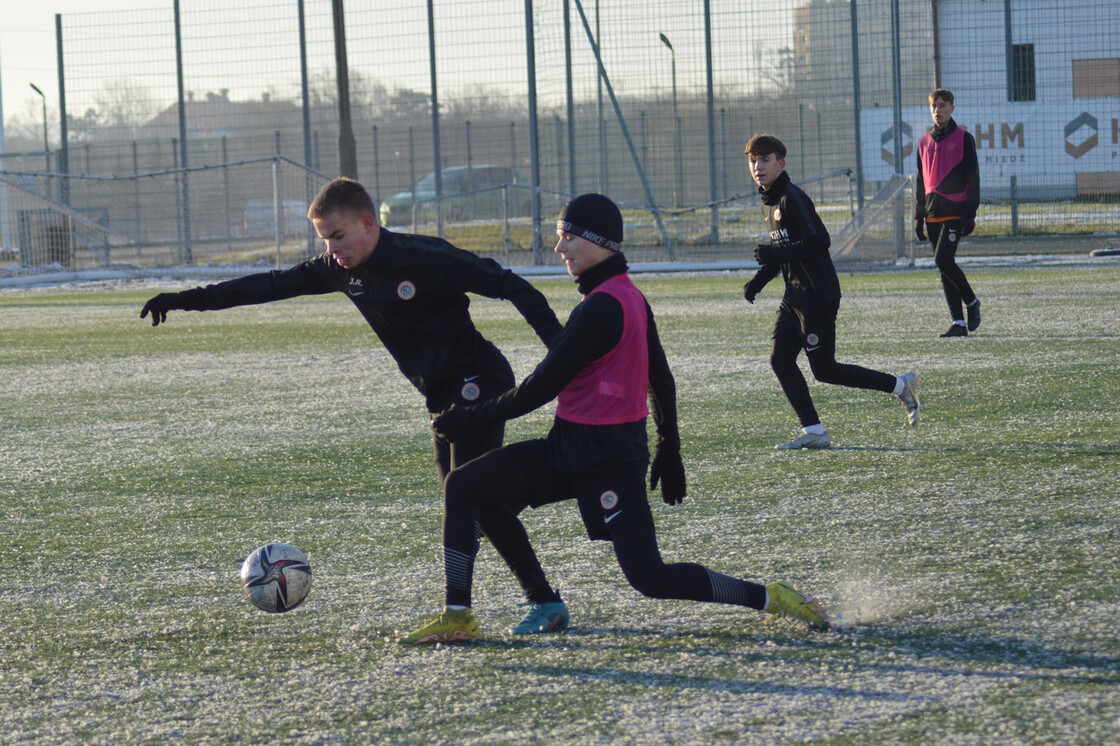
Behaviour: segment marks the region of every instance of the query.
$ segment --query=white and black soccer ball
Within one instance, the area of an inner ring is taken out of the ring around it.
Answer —
[[[240,571],[243,588],[252,603],[261,610],[273,613],[286,612],[298,606],[308,595],[312,580],[310,564],[305,554],[296,547],[286,543],[273,542],[254,550],[245,560]]]

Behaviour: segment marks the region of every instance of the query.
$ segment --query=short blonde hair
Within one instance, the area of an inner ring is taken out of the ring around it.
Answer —
[[[344,177],[340,177],[331,181],[321,189],[310,205],[308,212],[308,218],[312,220],[324,218],[340,210],[352,211],[359,214],[370,214],[377,218],[377,211],[372,199],[364,187],[358,181]]]
[[[933,91],[929,94],[929,102],[931,105],[939,98],[950,104],[954,104],[954,94],[949,90],[940,88]]]

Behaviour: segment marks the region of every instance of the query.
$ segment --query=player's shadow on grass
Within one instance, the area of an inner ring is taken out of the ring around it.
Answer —
[[[612,651],[627,650],[661,656],[695,653],[699,641],[707,656],[725,657],[743,664],[770,662],[786,650],[813,648],[817,656],[828,656],[830,648],[844,657],[845,665],[863,670],[993,679],[1050,681],[1078,685],[1115,686],[1120,683],[1120,657],[1058,650],[1035,641],[933,634],[917,636],[912,633],[879,628],[861,630],[867,655],[863,661],[850,659],[851,639],[843,627],[829,634],[798,629],[775,629],[770,624],[766,630],[733,632],[691,631],[666,636],[661,630],[626,627],[574,627],[561,634],[487,641],[483,644],[505,647],[550,649],[559,646],[577,651],[591,650]],[[563,667],[543,666],[539,672],[559,674]],[[600,679],[613,672],[591,669]],[[789,687],[802,693],[814,687]],[[819,692],[833,691],[832,687],[819,687]],[[749,691],[763,691],[756,686]],[[669,676],[674,682],[681,677]],[[727,691],[740,691],[733,686]]]
[[[548,676],[585,683],[621,684],[632,687],[639,686],[670,690],[693,689],[702,691],[738,694],[757,694],[791,696],[823,696],[892,702],[937,701],[935,696],[826,685],[788,684],[742,679],[733,679],[641,671],[632,671],[581,666],[537,665],[495,665],[494,670],[519,675],[532,674],[544,677]]]
[[[921,452],[929,449],[919,447],[905,446],[871,446],[849,445],[839,445],[833,444],[826,450],[818,451],[823,454],[831,452],[865,452],[898,453]],[[784,453],[779,453],[775,455],[781,456]]]
[[[1014,669],[989,670],[969,668],[954,671],[946,667],[917,666],[903,663],[869,664],[872,668],[896,670],[922,670],[930,667],[938,672],[992,678],[1047,680],[1075,684],[1092,684],[1114,686],[1120,683],[1120,657],[1060,650],[1034,641],[1002,638],[930,634],[920,636],[899,631],[875,629],[872,638],[864,641],[872,646],[879,640],[890,649],[923,661],[946,661],[1018,667]]]
[[[561,633],[512,637],[497,639],[485,638],[478,644],[498,647],[524,649],[552,649],[558,646],[578,651],[592,650],[599,651],[631,650],[637,652],[655,653],[694,652],[699,640],[707,655],[731,657],[744,662],[754,659],[765,662],[772,654],[772,648],[767,652],[762,646],[775,643],[788,647],[832,647],[837,643],[836,638],[779,620],[762,619],[753,630],[721,631],[689,630],[666,634],[664,628],[608,627],[574,626]]]
[[[833,444],[829,449],[818,452],[824,454],[831,452],[901,453],[926,453],[937,452],[949,454],[958,453],[972,455],[989,451],[994,455],[1013,451],[1018,456],[1034,454],[1045,456],[1058,454],[1099,457],[1114,457],[1120,454],[1120,448],[1112,447],[1098,447],[1082,443],[1016,443],[1012,445],[994,443],[987,447],[971,445],[949,446],[901,446],[839,445]],[[779,456],[786,454],[775,454]]]

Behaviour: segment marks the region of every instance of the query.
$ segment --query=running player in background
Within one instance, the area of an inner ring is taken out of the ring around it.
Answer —
[[[910,426],[917,425],[920,414],[917,374],[912,372],[897,376],[837,361],[835,357],[836,339],[836,320],[841,298],[840,283],[829,253],[830,237],[810,198],[792,182],[785,168],[786,148],[779,139],[770,135],[755,135],[745,148],[752,177],[756,180],[768,218],[770,242],[754,249],[760,269],[744,287],[744,296],[752,305],[757,294],[780,272],[786,284],[772,335],[771,366],[802,427],[802,435],[775,447],[784,450],[828,448],[832,442],[819,417],[796,359],[803,348],[815,378],[822,383],[893,393],[903,402]]]

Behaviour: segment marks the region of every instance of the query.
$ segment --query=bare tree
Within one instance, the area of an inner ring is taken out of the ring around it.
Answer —
[[[758,94],[769,92],[779,95],[788,93],[792,90],[795,78],[796,61],[793,48],[785,47],[774,50],[765,49],[760,46],[755,49],[756,66],[763,85],[759,86]],[[770,91],[766,91],[765,83],[769,85]]]
[[[152,93],[148,88],[128,79],[114,79],[104,83],[100,91],[93,96],[96,107],[96,124],[109,130],[108,136],[129,139],[136,136],[138,128],[155,116],[158,111],[158,107]],[[89,120],[89,111],[84,118]]]
[[[512,99],[509,94],[494,86],[483,84],[475,84],[453,92],[445,100],[441,95],[441,112],[449,119],[455,121],[464,121],[468,120],[477,122],[498,120],[505,122],[524,113],[524,100]]]
[[[384,111],[389,99],[388,91],[383,84],[372,80],[358,71],[351,69],[349,73],[349,84],[352,116],[355,121],[373,121]],[[313,111],[321,112],[329,121],[337,121],[337,90],[334,71],[330,69],[324,69],[311,74],[309,78],[309,103]]]
[[[431,99],[430,94],[410,89],[397,89],[387,100],[387,106],[383,113],[387,117],[399,118],[403,120],[418,119],[431,115]]]
[[[6,149],[10,151],[18,150],[39,151],[43,146],[43,109],[39,99],[26,98],[22,108],[6,121],[5,135],[6,139]],[[57,109],[49,104],[46,113],[49,139],[51,143],[55,142],[57,127],[53,125],[57,120]]]

